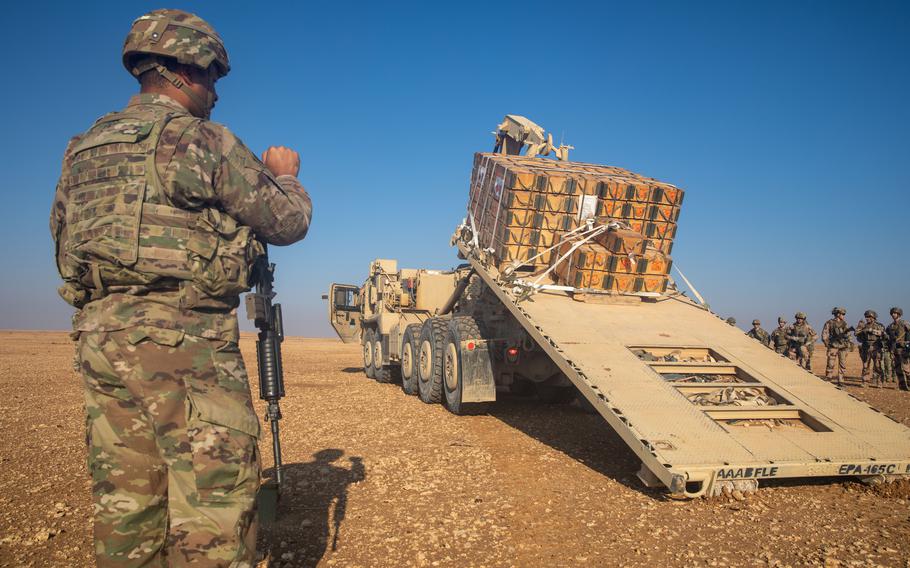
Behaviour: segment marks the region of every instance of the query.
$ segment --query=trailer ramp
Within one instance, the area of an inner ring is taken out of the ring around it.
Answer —
[[[725,486],[756,487],[760,479],[836,476],[886,476],[910,474],[910,429],[762,345],[680,294],[651,298],[620,298],[614,303],[581,302],[564,291],[541,291],[517,303],[507,285],[460,242],[461,253],[523,326],[642,461],[640,477],[645,483],[666,486],[673,495],[691,497],[716,494]]]

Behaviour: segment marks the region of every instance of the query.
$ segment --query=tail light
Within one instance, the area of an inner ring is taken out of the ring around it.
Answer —
[[[517,363],[519,358],[519,348],[514,346],[509,347],[505,350],[505,354],[506,360],[510,363]]]

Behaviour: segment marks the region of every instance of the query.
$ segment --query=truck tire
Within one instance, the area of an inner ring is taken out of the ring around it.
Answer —
[[[419,340],[421,328],[421,324],[412,324],[406,327],[403,337],[401,353],[401,364],[402,390],[409,395],[416,395],[418,392],[418,384],[417,367],[419,348]]]
[[[392,383],[397,381],[400,377],[400,366],[392,364],[382,364],[384,358],[381,340],[378,333],[374,339],[374,354],[373,356],[375,381],[382,383]]]
[[[363,333],[362,348],[364,371],[368,378],[375,378],[375,370],[373,364],[373,349],[374,333],[372,329],[368,329]]]
[[[457,316],[452,319],[449,326],[443,353],[443,380],[444,404],[449,411],[457,415],[468,414],[469,406],[472,413],[485,407],[483,403],[467,404],[463,403],[463,383],[462,342],[470,340],[478,340],[482,339],[481,331],[476,320],[470,316]]]
[[[418,362],[418,396],[424,402],[429,404],[441,402],[442,378],[443,351],[448,329],[448,321],[437,318],[431,318],[423,324],[419,341]]]

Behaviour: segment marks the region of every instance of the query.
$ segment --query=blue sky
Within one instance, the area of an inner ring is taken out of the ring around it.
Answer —
[[[621,166],[679,185],[687,191],[673,258],[718,312],[744,322],[758,316],[767,322],[802,308],[819,328],[833,305],[845,305],[852,322],[869,306],[883,314],[894,303],[910,311],[910,175],[910,33],[910,4],[903,2],[808,2],[318,3],[186,2],[179,6],[211,21],[227,43],[234,71],[218,84],[220,100],[212,118],[229,126],[257,153],[272,143],[294,147],[302,153],[301,178],[315,202],[311,233],[304,242],[271,252],[279,267],[277,284],[289,334],[329,336],[322,294],[332,281],[361,283],[371,258],[397,257],[400,266],[446,268],[458,263],[447,239],[463,215],[473,152],[492,148],[491,131],[505,113],[525,114],[576,147],[572,159]],[[120,65],[120,48],[132,18],[161,5],[146,2],[13,3],[5,8],[6,26],[0,45],[6,55],[0,159],[2,270],[0,277],[0,328],[66,329],[71,309],[58,296],[47,217],[66,141],[104,113],[123,107],[137,85]]]

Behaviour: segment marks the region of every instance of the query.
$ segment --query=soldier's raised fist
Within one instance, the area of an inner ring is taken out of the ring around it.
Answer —
[[[262,155],[262,161],[267,168],[276,176],[287,175],[297,176],[300,168],[300,161],[299,154],[295,151],[289,148],[282,146],[270,146]]]

